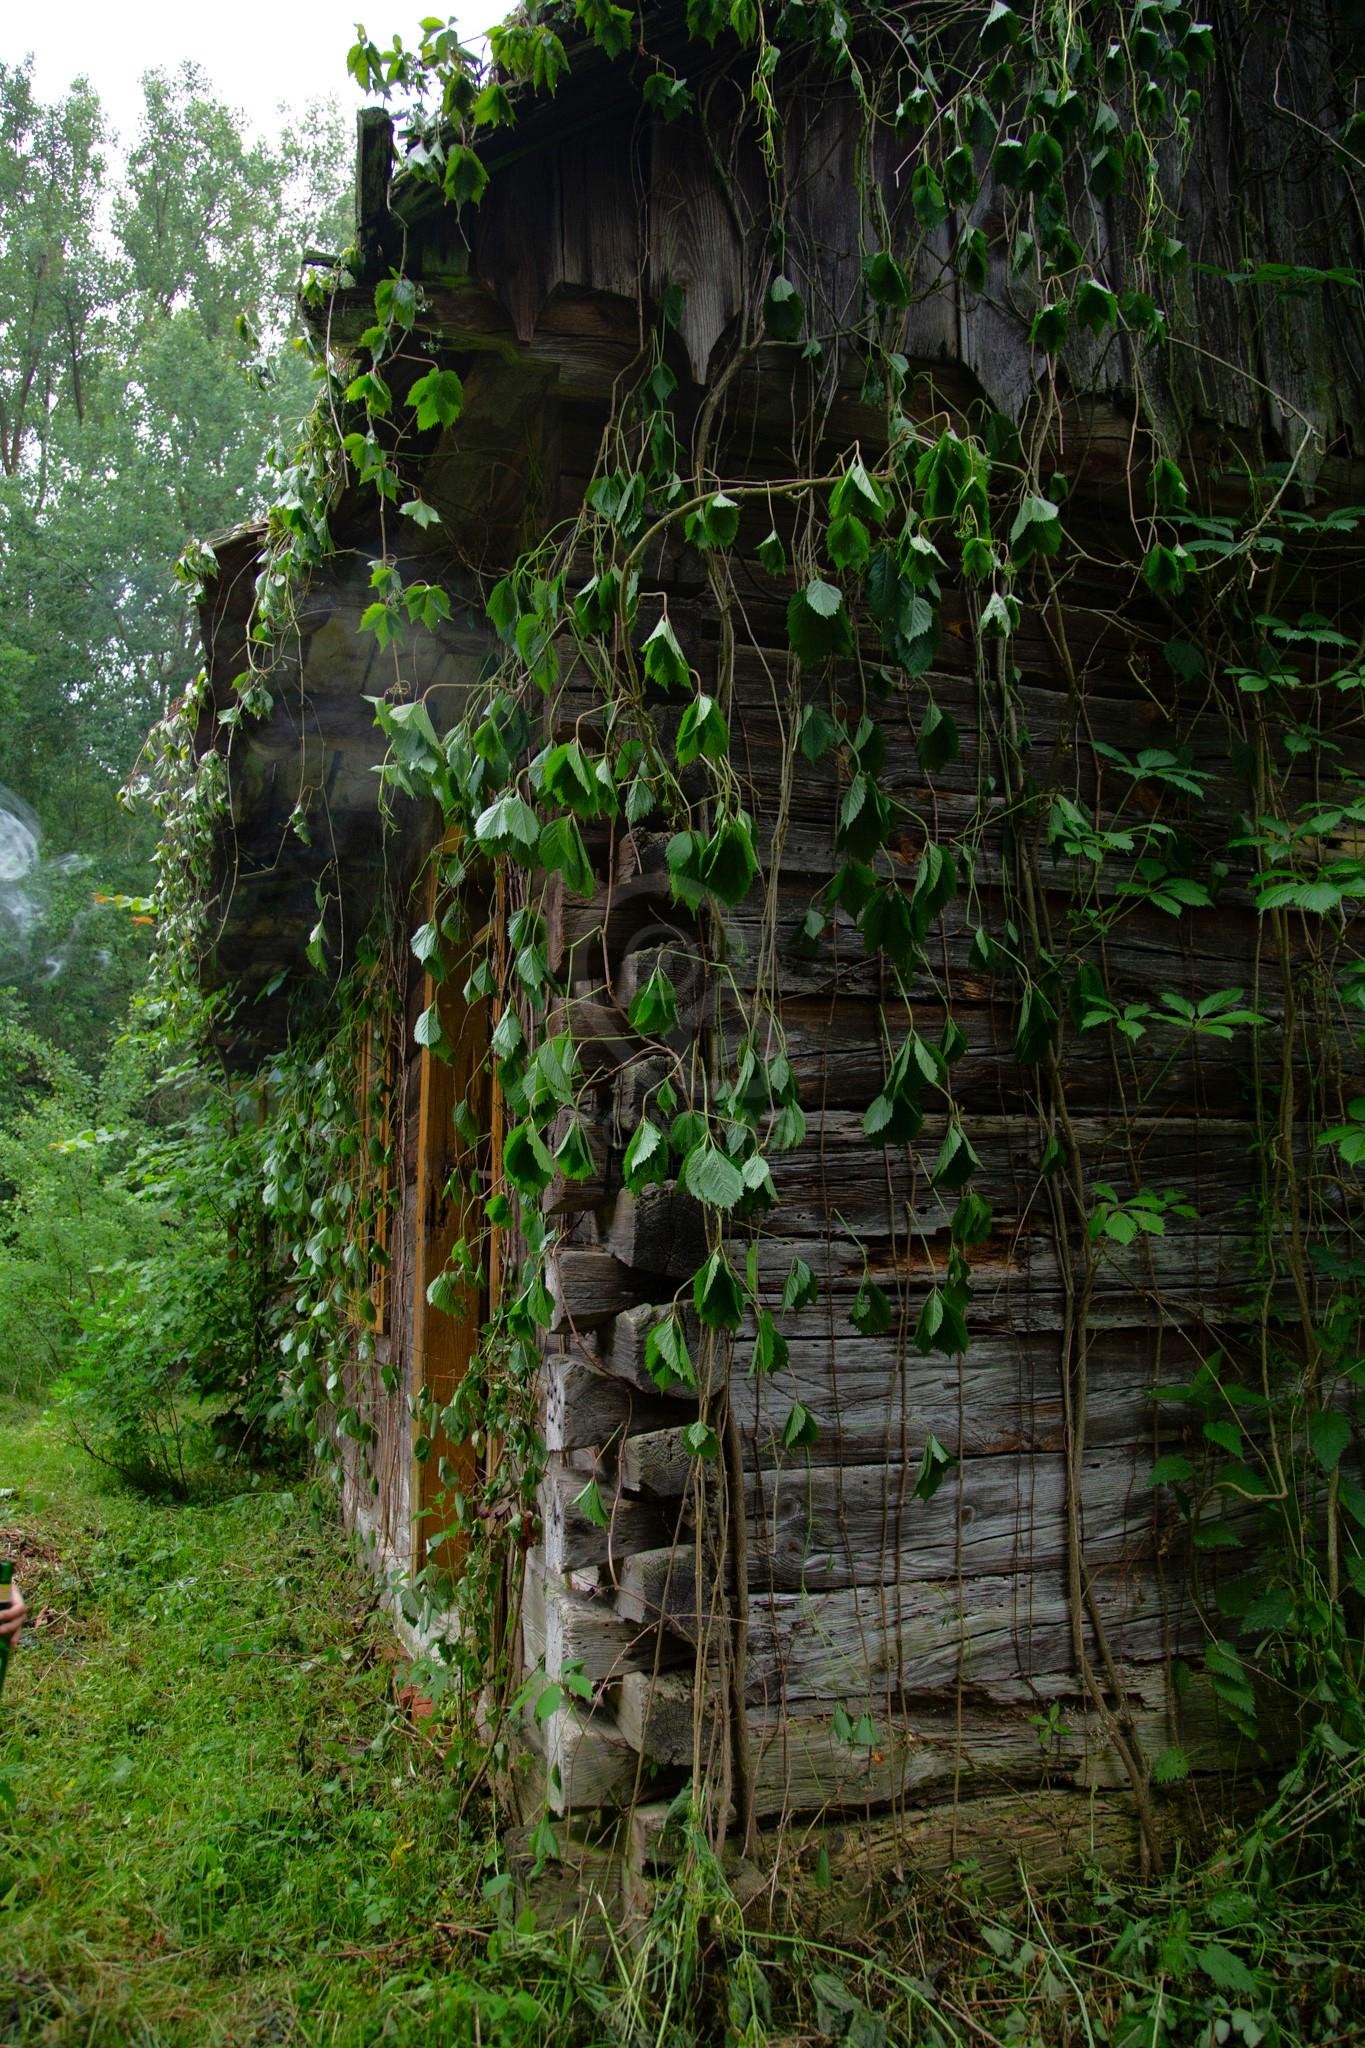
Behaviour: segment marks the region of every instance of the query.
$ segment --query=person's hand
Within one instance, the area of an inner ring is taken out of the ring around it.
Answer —
[[[9,1589],[9,1605],[0,1605],[0,1639],[12,1645],[17,1642],[19,1634],[29,1616],[18,1583],[12,1583]]]

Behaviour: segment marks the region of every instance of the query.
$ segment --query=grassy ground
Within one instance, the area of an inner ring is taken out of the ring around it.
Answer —
[[[31,1416],[13,1412],[0,1420],[0,1545],[15,1554],[38,1625],[13,1661],[0,1712],[0,1772],[13,1804],[0,1817],[0,2043],[160,2044],[351,2043],[461,2040],[528,2044],[557,2035],[570,2006],[588,2023],[583,1998],[551,1960],[508,1967],[494,1910],[483,1905],[481,1849],[455,1822],[456,1796],[433,1749],[396,1706],[392,1642],[325,1509],[299,1493],[249,1488],[192,1506],[156,1505],[106,1487],[87,1460]]]
[[[1334,1868],[1293,1884],[1253,1876],[1236,1851],[1144,1894],[1091,1877],[1064,1900],[976,1898],[969,1878],[923,1893],[902,1885],[862,1954],[820,1940],[837,1901],[811,1897],[783,1932],[749,1933],[714,1871],[664,1889],[643,1941],[603,1962],[603,1941],[519,1930],[487,1843],[459,1820],[460,1791],[442,1761],[436,1723],[412,1723],[404,1707],[403,1670],[368,1580],[352,1565],[327,1499],[224,1477],[217,1492],[185,1506],[157,1505],[116,1489],[33,1413],[0,1408],[0,1554],[15,1555],[37,1624],[13,1661],[0,1712],[0,2046],[369,2048],[378,2042],[448,2048],[928,2048],[1346,2048],[1365,2042],[1365,1882],[1350,1821]],[[1333,1762],[1329,1797],[1348,1814],[1365,1805],[1346,1780],[1365,1769],[1365,1752]]]

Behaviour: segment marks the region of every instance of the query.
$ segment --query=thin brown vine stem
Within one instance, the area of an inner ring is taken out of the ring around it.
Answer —
[[[1115,1702],[1123,1701],[1104,1623],[1085,1567],[1080,1495],[1086,1414],[1086,1320],[1096,1264],[1085,1225],[1083,1163],[1056,1067],[1055,1047],[1049,1044],[1044,1059],[1054,1117],[1061,1128],[1084,1258],[1082,1286],[1077,1290],[1071,1263],[1072,1230],[1066,1224],[1055,1182],[1048,1182],[1048,1199],[1053,1208],[1056,1252],[1063,1291],[1063,1332],[1061,1368],[1067,1472],[1065,1509],[1068,1598],[1073,1654],[1080,1675],[1129,1780],[1137,1808],[1144,1866],[1159,1871],[1164,1860],[1150,1795],[1147,1770],[1135,1740],[1131,1742],[1119,1718],[1121,1704],[1112,1709],[1098,1680],[1084,1642],[1084,1617],[1088,1615]],[[1002,672],[996,675],[1001,708],[1002,771],[1017,801],[1023,801],[1019,737],[1011,690]],[[1042,941],[1035,878],[1036,838],[1027,856],[1016,836],[1017,866],[1025,922],[1036,948]]]

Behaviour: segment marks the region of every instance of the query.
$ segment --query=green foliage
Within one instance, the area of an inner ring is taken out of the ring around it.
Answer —
[[[87,1320],[100,1311],[102,1270],[152,1251],[158,1231],[157,1218],[139,1205],[125,1174],[137,1144],[126,1093],[114,1075],[102,1090],[90,1083],[66,1056],[13,1021],[0,1022],[0,1069],[6,1074],[6,1098],[0,1105],[0,1357],[0,1391],[36,1399],[70,1366]]]
[[[291,430],[312,398],[310,366],[291,342],[298,250],[335,230],[344,145],[328,120],[284,135],[276,147],[248,143],[198,71],[147,74],[139,132],[117,172],[94,91],[83,84],[51,106],[39,100],[25,65],[0,65],[0,553],[0,695],[7,783],[37,811],[47,858],[28,889],[39,915],[18,935],[0,918],[0,982],[16,982],[29,1023],[95,1071],[143,974],[146,932],[108,899],[150,895],[151,819],[121,816],[116,799],[147,738],[198,663],[190,595],[169,570],[198,533],[224,530],[261,509],[279,484],[268,451],[281,427]]]
[[[377,701],[392,788],[438,806],[445,835],[495,867],[506,932],[455,976],[499,1015],[493,1048],[510,1124],[488,1228],[516,1244],[504,1294],[449,1414],[414,1416],[502,1446],[477,1502],[451,1506],[481,1533],[457,1596],[471,1622],[458,1663],[470,1699],[501,1680],[486,1616],[520,1559],[502,1534],[529,1514],[541,1457],[531,1398],[554,1234],[540,1201],[553,1180],[592,1179],[582,1077],[567,1030],[584,962],[551,971],[545,876],[617,914],[602,847],[625,833],[698,962],[703,998],[648,961],[627,1004],[597,987],[626,1067],[649,1058],[647,1092],[611,1145],[631,1193],[674,1183],[701,1211],[707,1256],[645,1338],[647,1372],[675,1395],[699,1501],[709,1512],[734,1335],[753,1321],[752,1370],[772,1377],[784,1450],[810,1451],[821,1422],[787,1385],[789,1333],[822,1293],[804,1258],[778,1284],[763,1262],[783,1223],[773,1164],[811,1142],[778,1000],[786,949],[868,977],[883,1060],[861,1124],[915,1187],[887,1231],[908,1241],[837,1310],[864,1339],[902,1331],[922,1357],[969,1352],[976,1259],[1013,1258],[975,1181],[992,1159],[959,1077],[988,1057],[1034,1122],[1010,1169],[1060,1295],[1059,1409],[1079,1430],[1068,1454],[1067,1586],[1090,1583],[1079,1500],[1096,1286],[1133,1287],[1135,1324],[1193,1323],[1190,1302],[1168,1303],[1165,1259],[1215,1227],[1248,1256],[1245,1298],[1220,1308],[1226,1361],[1162,1396],[1183,1410],[1180,1446],[1157,1448],[1153,1501],[1176,1516],[1208,1637],[1200,1677],[1248,1744],[1262,1739],[1259,1693],[1269,1684],[1307,1703],[1316,1728],[1358,1754],[1362,1496],[1354,1476],[1360,1319],[1358,1019],[1365,989],[1350,922],[1365,891],[1365,802],[1341,742],[1361,687],[1359,624],[1339,566],[1357,511],[1313,509],[1292,464],[1257,473],[1247,451],[1215,479],[1170,396],[1189,351],[1187,253],[1173,229],[1213,33],[1182,8],[1148,3],[1110,19],[1006,6],[916,18],[691,0],[666,60],[610,0],[580,0],[573,20],[603,68],[635,60],[650,117],[668,121],[693,102],[675,66],[690,39],[708,75],[735,41],[772,217],[711,387],[779,365],[803,398],[787,464],[766,482],[722,473],[711,408],[679,393],[683,287],[659,284],[577,513],[530,543],[487,602],[499,659],[447,733],[423,706]],[[272,1211],[300,1272],[284,1338],[291,1396],[325,1454],[368,1432],[343,1368],[370,1355],[346,1323],[355,1107],[344,1102],[347,1007],[339,1048],[287,1062],[270,1182]],[[472,207],[488,182],[479,138],[557,89],[577,47],[532,13],[494,32],[495,80],[434,20],[414,46],[356,43],[352,72],[407,108],[410,173]],[[1090,648],[1070,642],[1074,588],[1101,572],[1086,525],[1095,497],[1063,399],[1120,340],[1136,393],[1123,515],[1106,521],[1103,575],[1132,594],[1134,736],[1123,748],[1093,738]],[[836,308],[803,294],[779,82],[847,80],[856,114],[861,286]],[[383,511],[398,498],[412,434],[459,428],[460,378],[436,357],[408,384],[417,282],[395,275],[376,284],[368,364],[348,362],[344,455]],[[946,259],[1039,374],[1019,418],[946,401],[905,353],[908,314]],[[1259,2041],[1257,1969],[1235,1936],[1167,1899],[1160,1973],[1196,2034]],[[264,646],[281,631],[294,578],[324,556],[337,459],[330,392],[315,446],[282,493],[256,624]],[[1175,1102],[1201,1105],[1206,1071],[1236,1100],[1246,1162],[1208,1216],[1146,1161]],[[735,701],[735,644],[752,637],[749,533],[787,608],[770,765],[756,802]],[[447,616],[440,583],[409,582],[393,547],[375,562],[367,625],[383,648]],[[791,931],[779,881],[785,833],[820,782],[830,863]],[[1254,979],[1209,991],[1187,912],[1260,919]],[[719,626],[685,648],[651,577],[685,548]],[[1195,1770],[1180,1742],[1149,1760],[1124,1743],[1147,1851],[1159,1852],[1152,1791]],[[1163,2048],[1172,2029],[1127,1985],[1086,2038]],[[1049,755],[1029,726],[1041,645],[1069,690],[1064,739]],[[925,680],[943,644],[973,679],[977,730],[964,736]],[[1088,1599],[1075,1636],[1087,1696],[1108,1687],[1103,1607]],[[822,397],[856,363],[865,439],[839,447]],[[1114,1068],[1104,1131],[1074,1110],[1078,1051]],[[1230,290],[1351,290],[1349,275],[1256,273],[1226,278]],[[903,207],[867,184],[893,130],[908,136]],[[852,2039],[865,2002],[825,1986],[812,2020]],[[927,1433],[913,1493],[927,1503],[956,1461]],[[490,1236],[459,1246],[437,1302],[480,1274]],[[419,955],[436,980],[453,972],[456,948],[433,919]],[[1122,289],[1108,285],[1110,213],[1133,226]],[[1032,1970],[1046,1943],[1003,1933],[995,1961]],[[1263,1583],[1224,1576],[1254,1522]],[[742,2026],[758,2026],[753,1982],[736,1968]],[[445,1052],[438,1008],[425,1009],[417,1042]],[[913,732],[918,778],[893,753]]]
[[[186,1070],[156,1078],[148,1072],[146,1051],[127,1044],[95,1087],[61,1054],[11,1025],[0,1032],[11,1080],[11,1105],[0,1114],[0,1328],[8,1393],[34,1398],[54,1390],[70,1428],[91,1453],[133,1484],[184,1494],[205,1455],[205,1427],[187,1448],[191,1415],[217,1422],[225,1452],[260,1451],[277,1377],[267,1329],[274,1272],[260,1205],[260,1137],[250,1103]]]
[[[131,1160],[125,1178],[135,1205],[152,1216],[138,1218],[149,1247],[141,1258],[120,1257],[103,1269],[70,1368],[57,1388],[64,1419],[88,1452],[133,1485],[180,1494],[189,1490],[203,1455],[196,1423],[211,1423],[222,1455],[260,1457],[267,1448],[277,1400],[277,1366],[271,1337],[276,1271],[260,1200],[262,1136],[250,1097],[224,1091],[201,1099],[188,1118],[147,1134]]]

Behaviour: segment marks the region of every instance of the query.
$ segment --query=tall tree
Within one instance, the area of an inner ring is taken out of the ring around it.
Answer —
[[[249,517],[262,505],[266,449],[295,428],[312,392],[310,366],[293,345],[295,262],[302,241],[341,242],[345,149],[336,110],[315,110],[275,142],[251,142],[196,68],[147,75],[139,133],[122,167],[113,163],[96,94],[83,82],[50,106],[35,98],[30,67],[0,65],[0,780],[37,811],[49,850],[78,858],[47,869],[29,884],[37,917],[0,926],[0,982],[15,981],[33,1021],[90,1056],[126,994],[139,934],[92,905],[95,894],[139,892],[147,833],[121,816],[115,799],[151,722],[162,714],[194,668],[193,622],[172,566],[189,540]]]

